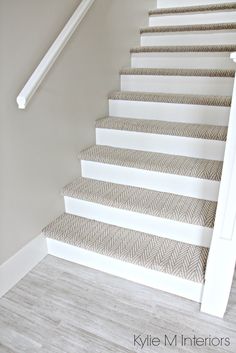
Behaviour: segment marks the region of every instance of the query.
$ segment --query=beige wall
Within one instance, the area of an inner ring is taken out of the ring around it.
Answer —
[[[107,115],[107,92],[119,88],[119,79],[118,72],[121,67],[129,65],[129,47],[139,45],[138,27],[147,25],[147,10],[155,6],[155,0],[97,0],[52,69],[25,111],[19,111],[15,102],[16,96],[31,73],[79,2],[78,0],[0,0],[0,112],[1,116],[0,135],[0,157],[1,161],[0,184],[0,265],[40,232],[44,226],[63,211],[63,200],[60,194],[61,188],[80,174],[80,166],[77,157],[79,151],[95,142],[94,120]]]

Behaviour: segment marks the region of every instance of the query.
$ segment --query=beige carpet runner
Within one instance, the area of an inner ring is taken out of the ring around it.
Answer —
[[[235,30],[236,28],[236,23],[220,23],[216,24],[204,24],[194,25],[174,26],[154,26],[140,29],[140,33],[143,34],[153,33],[172,32],[176,32],[203,31],[222,31],[222,30],[226,31]]]
[[[172,68],[174,69],[168,68],[170,69],[160,68],[124,68],[120,70],[120,75],[152,75],[157,76],[155,75],[164,76],[189,76],[210,77],[229,77],[234,78],[235,74],[234,70],[212,69],[178,69]]]
[[[84,178],[78,178],[63,189],[63,195],[66,196],[111,207],[132,211],[147,215],[164,218],[195,225],[211,228],[214,226],[214,221],[216,209],[216,202],[167,193],[161,192],[135,187],[96,180]]]
[[[166,103],[183,104],[204,105],[217,106],[221,106],[230,107],[231,103],[231,97],[225,96],[193,95],[181,94],[158,93],[154,93],[123,91],[115,91],[110,94],[108,98],[112,100],[140,101],[147,102],[155,102]]]
[[[203,274],[205,270],[208,253],[208,249],[203,247],[195,246],[172,240],[135,231],[117,227],[92,220],[67,214],[63,214],[42,231],[45,236],[59,241],[123,261],[154,270],[166,273],[196,282],[203,282],[204,278]]]
[[[148,120],[125,118],[109,117],[107,118],[99,119],[96,123],[96,128],[126,131],[133,132],[138,132],[154,134],[162,135],[177,136],[213,140],[226,141],[227,133],[227,127],[221,126],[208,125],[200,124],[193,124],[177,122],[162,121],[156,120]]]
[[[159,172],[164,173],[192,177],[217,181],[220,181],[222,170],[222,162],[220,161],[211,160],[196,158],[152,152],[110,147],[111,146],[103,146],[95,145],[83,151],[79,155],[80,159],[93,161],[127,167]]]

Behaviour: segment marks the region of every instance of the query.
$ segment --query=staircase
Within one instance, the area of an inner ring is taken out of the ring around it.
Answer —
[[[213,232],[223,163],[235,70],[229,54],[236,50],[236,2],[212,1],[212,5],[202,0],[169,0],[164,2],[155,10],[149,12],[149,27],[141,29],[141,47],[131,49],[131,67],[120,70],[121,90],[109,94],[109,116],[96,122],[96,144],[80,153],[82,176],[63,188],[66,212],[46,227],[43,232],[47,240],[49,253],[59,257],[146,285],[201,302],[204,286],[206,265]]]

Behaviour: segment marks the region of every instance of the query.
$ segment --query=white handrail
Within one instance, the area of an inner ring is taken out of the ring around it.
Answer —
[[[227,305],[234,273],[236,260],[236,75],[235,77],[229,121],[223,168],[219,194],[214,230],[207,265],[205,286],[203,294],[201,310],[206,313],[221,317],[224,315]],[[236,63],[236,52],[231,54],[231,59]]]
[[[50,69],[65,46],[88,11],[94,2],[96,0],[82,0],[80,4],[57,38],[41,61],[40,63],[31,76],[20,93],[17,98],[17,102],[19,109],[25,109],[30,100],[38,88],[44,78]]]

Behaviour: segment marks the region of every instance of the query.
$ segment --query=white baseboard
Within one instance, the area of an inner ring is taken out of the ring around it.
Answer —
[[[47,244],[46,240],[43,235],[39,235],[39,236],[35,238],[31,241],[14,255],[8,260],[0,266],[0,298],[5,294],[14,286],[46,256],[48,252],[47,249]]]

